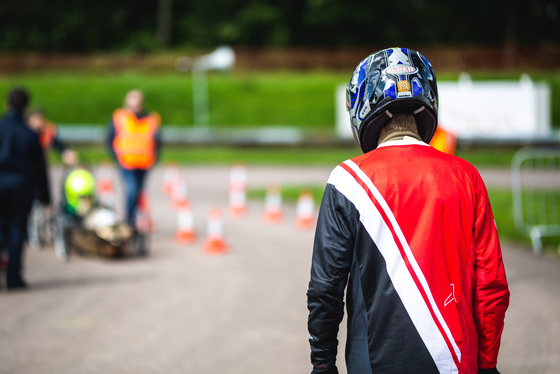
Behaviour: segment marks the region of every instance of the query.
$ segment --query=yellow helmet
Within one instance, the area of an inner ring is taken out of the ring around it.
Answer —
[[[67,202],[67,204],[73,211],[79,215],[85,214],[91,207],[93,203],[93,199],[95,192],[95,180],[92,174],[88,171],[84,169],[76,169],[70,173],[66,179],[64,188]]]

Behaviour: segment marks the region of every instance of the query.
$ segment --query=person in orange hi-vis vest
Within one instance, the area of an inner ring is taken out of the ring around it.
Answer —
[[[439,123],[438,126],[429,144],[438,150],[448,154],[455,155],[456,149],[457,139],[457,135],[453,132],[449,130],[445,130]]]
[[[124,182],[126,198],[126,217],[129,224],[134,227],[135,217],[137,210],[139,197],[142,192],[147,173],[157,162],[161,145],[159,130],[161,122],[161,116],[156,112],[148,112],[143,109],[144,99],[142,91],[135,89],[128,92],[125,97],[124,107],[115,110],[109,124],[107,143],[109,150],[121,169]]]
[[[40,143],[46,155],[52,146],[59,152],[59,153],[63,163],[70,166],[78,164],[78,155],[59,139],[56,125],[47,119],[44,112],[41,108],[34,108],[27,114],[27,122],[30,128],[38,134]]]

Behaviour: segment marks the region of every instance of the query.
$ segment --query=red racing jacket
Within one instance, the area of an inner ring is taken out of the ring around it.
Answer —
[[[344,313],[344,293],[346,289],[347,325],[346,362],[349,374],[385,373],[456,373],[475,374],[481,369],[496,367],[505,314],[509,301],[509,293],[499,240],[486,188],[477,170],[464,160],[441,152],[420,141],[408,137],[381,144],[377,149],[340,164],[331,174],[322,201],[316,230],[308,295],[310,344],[313,373],[330,372],[336,362],[338,329]]]

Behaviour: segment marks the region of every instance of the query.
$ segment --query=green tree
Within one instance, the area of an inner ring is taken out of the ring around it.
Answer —
[[[453,2],[446,0],[400,0],[381,2],[366,0],[341,1],[337,0],[184,0],[180,1],[164,0],[1,0],[0,7],[0,50],[65,51],[110,51],[119,50],[148,51],[158,48],[210,48],[222,44],[256,47],[288,47],[335,48],[396,45],[426,45],[473,44],[511,47],[549,43],[553,45],[560,43],[560,5],[557,0],[534,0],[530,2],[515,0]]]

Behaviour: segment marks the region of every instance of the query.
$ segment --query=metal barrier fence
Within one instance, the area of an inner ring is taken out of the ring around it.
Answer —
[[[542,238],[547,237],[560,236],[560,149],[526,149],[519,150],[514,156],[512,163],[512,185],[514,216],[515,225],[522,234],[531,238],[534,253],[539,254],[543,251]]]

